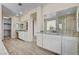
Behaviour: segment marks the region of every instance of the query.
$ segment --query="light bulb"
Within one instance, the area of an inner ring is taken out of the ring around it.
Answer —
[[[20,15],[24,14],[22,13],[24,12],[19,12]]]

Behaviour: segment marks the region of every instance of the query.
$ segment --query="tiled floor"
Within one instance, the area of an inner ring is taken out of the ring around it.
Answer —
[[[27,42],[17,39],[6,39],[4,40],[3,41],[3,42],[10,55],[53,55],[55,54],[44,49],[40,48],[37,46],[32,42]]]

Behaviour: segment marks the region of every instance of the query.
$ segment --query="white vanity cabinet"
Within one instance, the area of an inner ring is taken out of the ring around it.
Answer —
[[[44,48],[56,53],[61,54],[61,37],[59,36],[46,34],[43,34],[43,48]]]
[[[56,53],[64,55],[78,55],[79,54],[78,49],[79,51],[78,45],[79,47],[79,42],[78,37],[67,36],[61,35],[63,36],[59,35],[47,34],[42,33],[44,34],[40,33],[37,35],[37,45],[43,48]]]
[[[78,53],[78,37],[71,37],[63,36],[62,43],[62,55],[77,55]]]

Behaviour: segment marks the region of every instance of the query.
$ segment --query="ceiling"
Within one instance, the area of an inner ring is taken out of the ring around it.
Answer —
[[[22,3],[22,4],[21,8],[18,4],[19,3],[5,3],[1,4],[3,5],[9,9],[16,14],[17,14],[19,9],[21,9],[21,10],[23,13],[26,9],[26,13],[30,10],[34,8],[43,4],[44,3]]]

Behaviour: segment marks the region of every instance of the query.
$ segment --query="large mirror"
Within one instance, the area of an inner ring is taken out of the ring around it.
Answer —
[[[45,24],[44,29],[45,27],[44,31],[47,32],[56,33],[60,33],[66,35],[70,36],[69,35],[71,36],[74,35],[74,37],[77,31],[76,30],[76,13],[77,7],[72,7],[74,8],[70,8],[59,11],[57,11],[55,16],[53,16],[50,18],[48,18],[44,19],[44,24],[45,22],[44,26]],[[78,23],[78,19],[77,18],[77,23]],[[78,24],[77,25],[77,30],[78,28]],[[78,15],[77,14],[77,16],[78,16]]]
[[[56,32],[56,19],[55,18],[51,18],[49,19],[45,19],[45,31],[48,32]]]

